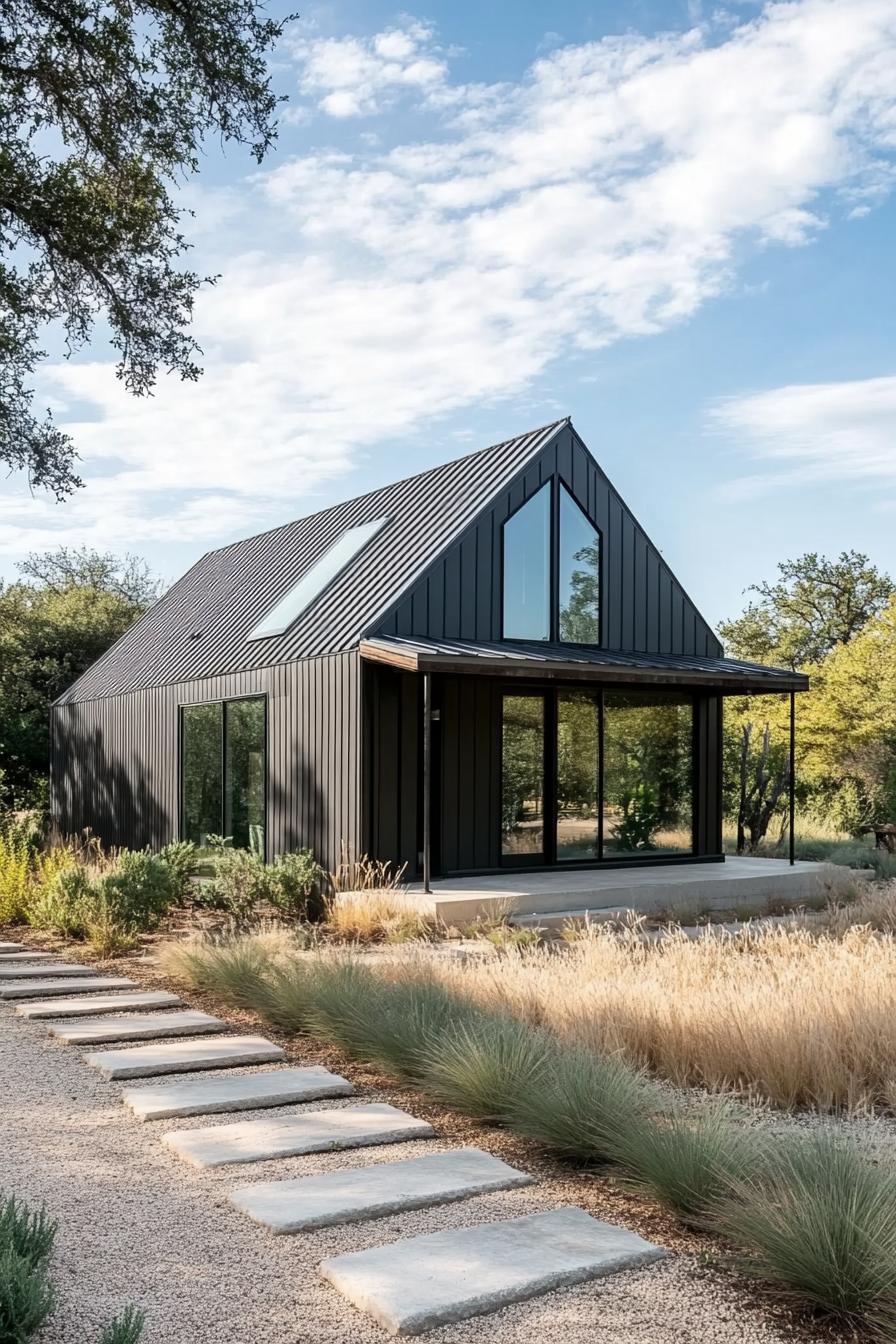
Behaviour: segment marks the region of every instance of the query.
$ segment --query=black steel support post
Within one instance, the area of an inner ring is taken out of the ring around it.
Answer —
[[[426,671],[423,675],[423,848],[422,861],[423,891],[428,894],[431,890],[431,791],[432,727],[432,674]]]
[[[790,723],[789,746],[789,863],[794,866],[795,858],[795,693],[790,691]]]

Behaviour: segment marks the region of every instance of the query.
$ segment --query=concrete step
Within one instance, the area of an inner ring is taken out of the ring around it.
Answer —
[[[363,1168],[345,1170],[299,1179],[257,1183],[234,1190],[228,1198],[243,1212],[275,1233],[291,1233],[321,1227],[371,1219],[406,1210],[412,1210],[465,1199],[482,1193],[532,1184],[534,1179],[480,1149],[467,1148]]]
[[[145,1040],[202,1035],[226,1030],[227,1023],[201,1011],[186,1010],[178,1012],[124,1016],[103,1016],[67,1022],[54,1022],[47,1026],[48,1033],[69,1044],[88,1044],[132,1040]]]
[[[259,1036],[223,1036],[207,1040],[162,1042],[113,1050],[88,1053],[84,1057],[86,1062],[100,1071],[105,1078],[113,1080],[274,1062],[285,1057],[282,1048]]]
[[[266,1072],[124,1089],[122,1100],[140,1120],[149,1120],[272,1107],[333,1097],[354,1095],[355,1088],[347,1080],[320,1066],[275,1069]]]
[[[0,960],[0,983],[21,979],[44,977],[51,973],[54,978],[96,976],[96,968],[82,965],[57,962],[51,964],[21,965],[8,965],[10,958],[6,957]]]
[[[0,1000],[11,1000],[92,993],[139,988],[134,982],[124,977],[92,976],[79,979],[74,978],[22,980],[18,982],[0,983]]]
[[[665,1254],[630,1231],[596,1220],[578,1207],[567,1207],[506,1221],[444,1231],[327,1259],[320,1265],[320,1273],[357,1308],[369,1314],[391,1334],[416,1335],[439,1326],[485,1314],[555,1289],[649,1263]]]
[[[3,956],[23,950],[21,944],[7,941],[0,941],[0,956]]]
[[[166,1133],[161,1141],[186,1161],[205,1168],[234,1163],[254,1162],[310,1153],[390,1143],[433,1136],[431,1125],[389,1105],[376,1103],[362,1106],[304,1113]]]
[[[175,994],[164,991],[138,991],[131,993],[124,992],[69,998],[22,1003],[15,1008],[17,1014],[30,1019],[50,1019],[84,1015],[89,1016],[104,1013],[125,1012],[137,1008],[152,1009],[164,1009],[182,1006],[182,1000]],[[71,991],[76,987],[67,985],[66,990]]]

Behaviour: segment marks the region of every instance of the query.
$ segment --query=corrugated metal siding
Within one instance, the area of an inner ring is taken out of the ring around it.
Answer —
[[[269,666],[351,648],[432,559],[437,556],[565,422],[558,422],[276,529],[206,554],[183,578],[60,698],[62,702],[122,694],[141,688]],[[347,528],[385,516],[390,522],[284,635],[248,643],[246,637],[256,624]]]
[[[602,595],[604,648],[626,652],[719,657],[723,651],[720,643],[570,424],[563,425],[551,438],[536,458],[464,534],[455,547],[433,564],[410,590],[370,632],[374,635],[427,636],[437,639],[492,641],[501,639],[501,528],[504,520],[556,473],[603,534]]]
[[[250,672],[236,673],[137,691],[121,696],[56,706],[53,712],[51,776],[53,815],[64,833],[75,833],[88,826],[108,844],[156,848],[177,836],[179,827],[179,705],[265,693],[268,699],[267,821],[268,857],[308,844],[329,868],[338,862],[341,840],[358,850],[360,837],[360,665],[357,653],[349,652]]]

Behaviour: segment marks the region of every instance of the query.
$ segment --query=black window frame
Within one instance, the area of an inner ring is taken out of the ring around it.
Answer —
[[[583,506],[568,482],[555,473],[541,483],[502,520],[500,530],[499,581],[500,641],[535,644],[557,644],[572,648],[603,648],[604,642],[605,622],[604,534],[588,510]],[[549,635],[547,639],[533,640],[507,634],[505,627],[505,529],[507,524],[545,488],[550,489],[550,534],[548,551],[549,563]],[[598,637],[596,641],[585,643],[560,638],[560,512],[561,490],[565,490],[573,504],[577,507],[594,531],[598,541]]]
[[[221,828],[220,834],[224,834],[226,764],[227,760],[227,706],[232,703],[250,700],[261,700],[264,705],[264,728],[263,741],[264,759],[263,782],[263,812],[264,820],[262,861],[268,863],[269,850],[269,692],[262,691],[244,695],[211,697],[198,700],[181,701],[178,705],[178,755],[177,760],[178,782],[178,839],[185,839],[184,755],[184,711],[202,706],[221,705],[220,761],[221,781]]]
[[[565,870],[586,869],[598,866],[610,868],[656,865],[695,861],[698,839],[699,737],[698,693],[680,688],[668,688],[669,693],[684,697],[691,710],[691,755],[690,788],[691,805],[690,848],[686,851],[657,854],[651,852],[622,856],[606,855],[604,848],[605,694],[641,692],[661,698],[665,692],[662,688],[610,685],[591,688],[578,683],[543,682],[524,684],[503,681],[495,687],[496,712],[494,716],[498,731],[499,796],[503,785],[503,754],[501,749],[504,697],[529,695],[542,698],[544,733],[544,840],[540,862],[537,855],[503,855],[501,839],[501,810],[498,815],[499,836],[497,850],[500,868],[536,871],[546,868]],[[557,860],[557,751],[558,695],[571,690],[586,691],[595,697],[598,712],[597,835],[597,854],[595,858]]]

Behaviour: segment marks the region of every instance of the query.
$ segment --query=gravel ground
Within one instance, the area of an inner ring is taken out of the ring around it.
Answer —
[[[39,1344],[96,1344],[102,1326],[129,1301],[147,1312],[146,1344],[382,1344],[385,1334],[317,1277],[316,1266],[324,1257],[449,1227],[486,1222],[575,1202],[669,1246],[670,1257],[658,1265],[549,1295],[467,1323],[443,1328],[429,1336],[440,1343],[543,1344],[561,1336],[567,1344],[777,1344],[810,1337],[805,1329],[773,1316],[729,1275],[705,1269],[695,1251],[701,1248],[660,1212],[612,1189],[603,1178],[555,1170],[522,1145],[509,1154],[507,1138],[443,1116],[405,1094],[376,1085],[357,1070],[348,1070],[365,1100],[391,1100],[436,1122],[440,1139],[199,1172],[161,1148],[157,1137],[168,1128],[229,1123],[228,1115],[143,1124],[119,1102],[121,1084],[106,1082],[81,1062],[79,1050],[50,1040],[40,1023],[24,1021],[5,1005],[0,1010],[2,1186],[33,1202],[45,1202],[60,1224],[53,1266],[60,1305]],[[405,1158],[460,1142],[478,1142],[542,1176],[539,1186],[361,1224],[290,1237],[273,1237],[228,1205],[226,1191],[251,1180],[294,1176]],[[313,1103],[323,1109],[351,1102]]]

